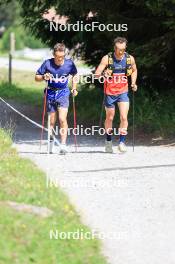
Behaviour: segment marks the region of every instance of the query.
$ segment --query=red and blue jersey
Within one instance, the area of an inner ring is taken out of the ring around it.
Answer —
[[[126,75],[127,61],[126,62],[127,58],[126,53],[124,53],[123,58],[120,60],[118,60],[115,56],[115,54],[113,54],[113,76],[105,81],[104,86],[104,93],[108,95],[116,95],[124,93],[128,91],[128,80]]]

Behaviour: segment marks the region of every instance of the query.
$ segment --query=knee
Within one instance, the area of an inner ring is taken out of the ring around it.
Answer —
[[[52,120],[51,118],[50,123],[50,125],[53,129],[55,125],[55,120],[54,119]]]
[[[114,118],[114,115],[108,115],[106,118],[106,120],[112,122]]]
[[[120,121],[123,122],[127,122],[127,116],[125,115],[120,115]]]
[[[60,116],[59,121],[61,128],[62,126],[67,125],[67,120],[65,118],[61,118]]]
[[[50,122],[50,125],[53,129],[55,125],[55,123],[54,122]]]

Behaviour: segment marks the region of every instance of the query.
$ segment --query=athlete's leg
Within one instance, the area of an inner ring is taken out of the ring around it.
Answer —
[[[120,115],[120,129],[125,128],[127,131],[128,125],[128,116],[129,106],[129,102],[118,102],[119,111]]]
[[[53,135],[53,131],[55,127],[56,118],[57,112],[48,112],[48,153],[53,153],[54,143]]]
[[[53,130],[55,127],[56,120],[57,114],[57,107],[56,103],[47,99],[47,110],[49,117],[50,123],[50,127],[49,125],[51,132],[50,131],[51,136],[53,134]]]
[[[68,108],[59,107],[58,109],[59,117],[60,130],[61,142],[62,144],[66,144],[67,134],[68,129],[67,118]]]
[[[106,112],[105,127],[106,134],[109,135],[112,131],[112,127],[113,121],[115,114],[115,107],[111,108],[109,108],[105,107]]]
[[[126,146],[124,143],[125,143],[126,135],[127,135],[128,121],[128,117],[127,119],[129,108],[129,102],[118,102],[119,111],[120,115],[120,119],[119,134],[120,132],[119,141],[119,149],[121,152],[125,152],[127,151]]]
[[[111,141],[111,136],[113,121],[115,114],[115,105],[116,97],[111,95],[105,95],[105,99],[104,101],[106,113],[105,126],[106,135],[106,139],[107,141]]]
[[[55,127],[56,120],[57,114],[57,112],[51,112],[47,114],[51,115],[50,116],[50,124],[51,134],[53,134],[53,130]]]
[[[105,150],[105,152],[109,153],[113,153],[112,144],[112,126],[115,113],[115,107],[113,108],[109,108],[105,107],[106,113],[105,127],[106,133]]]

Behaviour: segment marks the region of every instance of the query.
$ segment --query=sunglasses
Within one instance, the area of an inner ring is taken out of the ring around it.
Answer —
[[[54,56],[55,59],[63,59],[65,57],[63,56]]]
[[[125,53],[126,48],[122,49],[120,49],[116,47],[115,46],[115,50],[119,50],[118,51],[123,53],[124,51]]]

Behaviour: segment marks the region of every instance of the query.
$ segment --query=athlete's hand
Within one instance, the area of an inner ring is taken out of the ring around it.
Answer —
[[[47,72],[47,74],[46,72],[43,76],[43,79],[46,81],[52,80],[53,76],[52,78],[52,74],[51,74]]]
[[[134,92],[137,91],[137,86],[134,82],[132,85],[131,83],[131,87]]]
[[[104,71],[104,75],[106,78],[112,76],[112,73],[113,71],[109,69],[107,69]]]
[[[76,89],[72,89],[71,91],[73,96],[74,96],[74,97],[78,95],[78,91]]]

